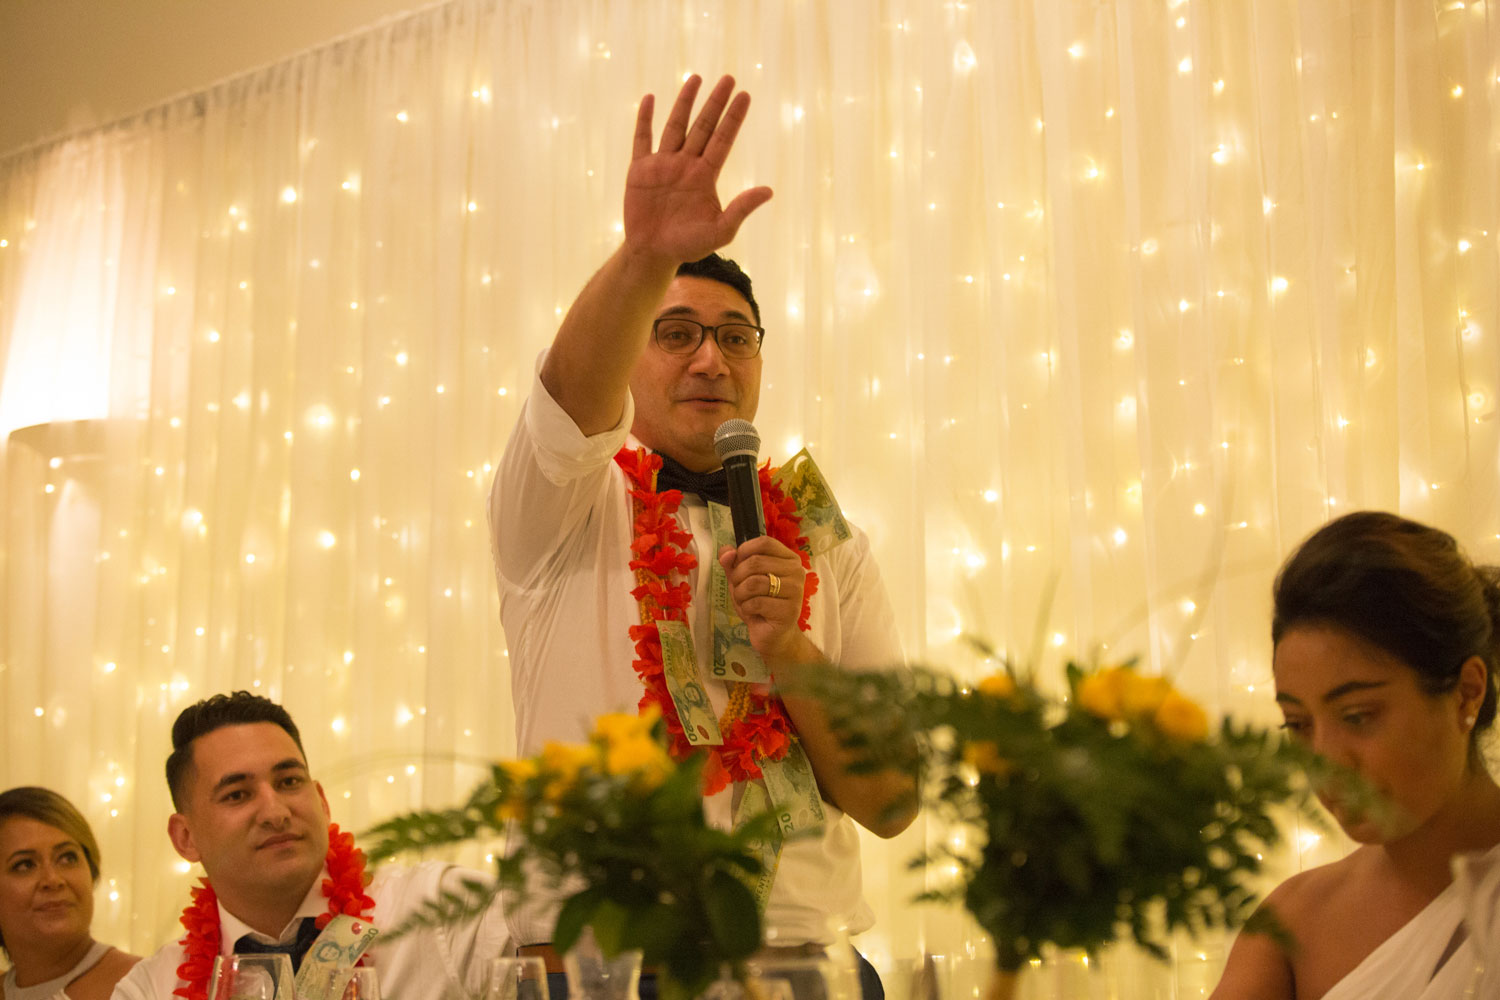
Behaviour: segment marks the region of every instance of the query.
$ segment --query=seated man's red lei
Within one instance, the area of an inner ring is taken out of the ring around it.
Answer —
[[[185,952],[185,960],[176,970],[182,984],[172,993],[187,1000],[206,1000],[208,983],[221,945],[220,920],[216,894],[206,878],[192,890],[192,900],[179,919],[188,932],[180,942]],[[316,918],[316,926],[322,930],[334,916],[344,914],[370,921],[375,903],[364,891],[366,883],[364,854],[356,848],[351,834],[341,832],[337,824],[329,824],[329,847],[325,861],[329,877],[322,879],[322,892],[329,902],[328,910]]]
[[[675,520],[683,496],[679,490],[656,491],[656,474],[662,459],[644,449],[624,448],[614,457],[631,484],[634,536],[630,566],[635,572],[638,584],[631,592],[641,606],[642,623],[629,629],[637,653],[633,665],[645,689],[638,708],[657,707],[669,733],[669,752],[680,761],[697,750],[687,739],[664,677],[658,620],[687,621],[692,592],[685,576],[698,562],[688,548],[693,538]],[[763,685],[730,683],[730,704],[720,724],[723,744],[709,750],[704,773],[704,795],[712,795],[731,783],[762,778],[759,760],[782,760],[796,731],[781,701]],[[772,470],[766,465],[758,470],[767,534],[797,553],[807,571],[798,625],[803,632],[810,628],[810,600],[818,585],[794,503],[771,481]]]

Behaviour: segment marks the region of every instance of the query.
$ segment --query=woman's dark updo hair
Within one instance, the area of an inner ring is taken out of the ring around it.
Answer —
[[[1293,627],[1311,625],[1336,626],[1396,656],[1417,673],[1421,687],[1432,696],[1454,690],[1463,664],[1474,655],[1483,659],[1488,671],[1487,691],[1477,714],[1473,737],[1492,725],[1496,716],[1497,667],[1500,663],[1500,568],[1474,566],[1448,533],[1389,513],[1363,510],[1333,520],[1309,536],[1282,566],[1273,585],[1273,646]]]

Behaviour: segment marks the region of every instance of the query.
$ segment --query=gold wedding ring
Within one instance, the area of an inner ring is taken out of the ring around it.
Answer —
[[[775,573],[768,573],[769,585],[769,596],[773,598],[778,597],[781,589],[781,580]]]

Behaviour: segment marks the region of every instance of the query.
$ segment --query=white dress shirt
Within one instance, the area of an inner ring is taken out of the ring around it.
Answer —
[[[628,629],[641,621],[631,569],[632,513],[625,476],[612,459],[623,445],[639,446],[628,433],[635,407],[629,397],[617,427],[587,438],[537,379],[496,471],[489,513],[503,624],[508,641],[519,752],[533,755],[546,740],[582,741],[598,714],[636,711],[643,687],[631,666],[635,653]],[[776,944],[830,943],[840,931],[855,934],[873,925],[873,915],[862,896],[858,836],[853,822],[828,802],[823,834],[786,842],[766,912],[768,938]],[[852,539],[812,560],[820,582],[811,602],[809,638],[830,661],[852,668],[895,668],[904,661],[894,616],[866,536],[855,527]],[[716,552],[704,502],[687,495],[676,517],[691,534],[698,567],[689,575],[691,624],[700,677],[718,716],[727,708],[728,688],[711,676],[710,572]],[[551,914],[528,908],[512,914],[512,934],[518,945],[550,940]],[[705,801],[709,821],[722,829],[731,825],[733,785]]]
[[[505,924],[498,902],[477,919],[449,928],[414,931],[387,945],[378,938],[366,953],[366,965],[375,967],[382,995],[407,1000],[444,1000],[458,988],[474,996],[485,986],[490,960],[510,954]],[[441,888],[458,891],[464,878],[488,879],[486,874],[436,861],[409,868],[387,866],[377,869],[366,893],[376,901],[372,920],[377,927],[394,928],[426,902],[437,897]],[[116,986],[111,1000],[171,1000],[173,991],[183,984],[176,973],[186,956],[179,938],[137,964]],[[325,868],[278,939],[284,941],[294,938],[302,918],[327,912],[328,902],[321,889]],[[255,932],[226,909],[220,901],[220,955],[231,955],[239,938],[249,933],[270,944],[270,937]]]

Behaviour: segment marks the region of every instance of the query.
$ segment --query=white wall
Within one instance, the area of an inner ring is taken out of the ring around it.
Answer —
[[[216,81],[286,57],[423,4],[427,0],[0,0],[0,155],[64,132],[109,122],[155,105],[174,95],[201,89]]]

